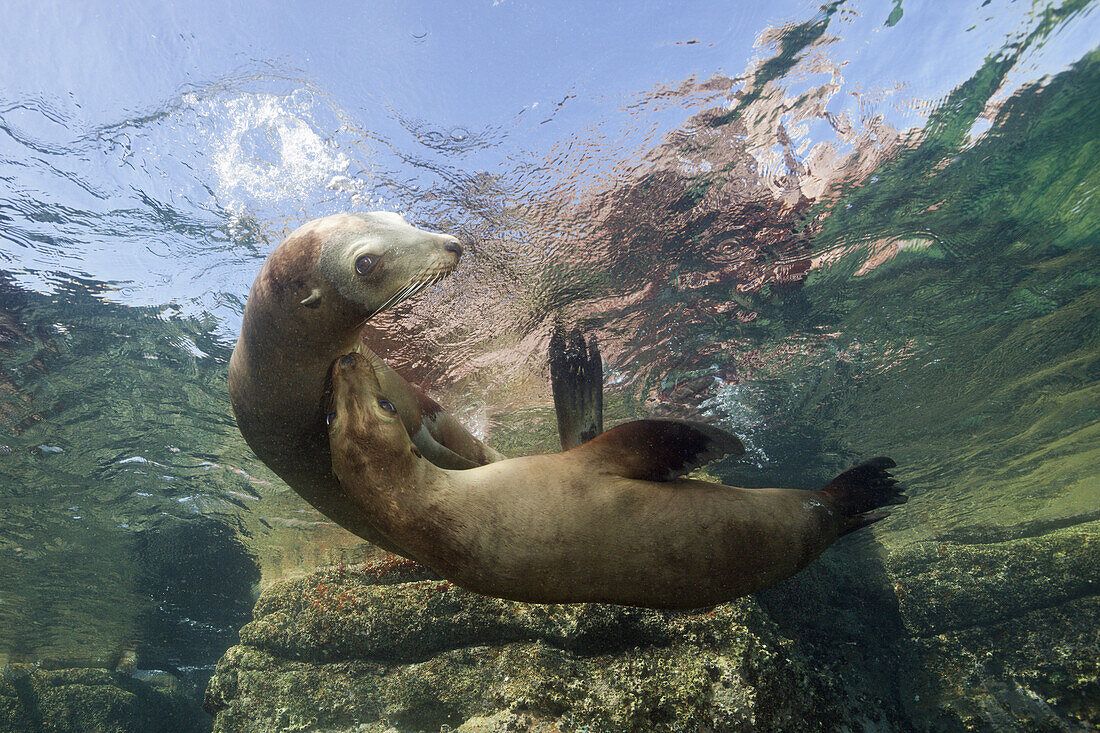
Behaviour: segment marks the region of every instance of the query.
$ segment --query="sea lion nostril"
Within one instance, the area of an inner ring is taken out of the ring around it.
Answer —
[[[461,244],[457,241],[453,241],[447,243],[444,248],[446,251],[453,252],[456,256],[461,257],[463,253],[463,248]]]
[[[352,354],[348,354],[343,356],[339,359],[339,363],[341,367],[346,368],[350,368],[355,366],[356,360]]]

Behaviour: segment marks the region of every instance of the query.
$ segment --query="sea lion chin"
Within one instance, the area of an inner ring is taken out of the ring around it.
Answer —
[[[400,554],[403,550],[376,531],[357,506],[348,500],[332,472],[321,399],[329,366],[340,354],[364,348],[361,333],[364,321],[448,275],[458,263],[463,248],[455,237],[419,230],[394,213],[378,212],[363,214],[340,214],[311,221],[292,232],[267,258],[252,287],[245,308],[241,332],[229,365],[229,396],[241,434],[261,460],[317,509],[355,534]],[[476,439],[442,408],[379,361],[378,374],[409,434],[414,436],[422,454],[447,468],[465,468],[497,460],[503,456]]]
[[[564,453],[511,459],[464,471],[443,470],[421,457],[409,438],[380,377],[380,361],[355,352],[337,359],[332,366],[332,391],[328,425],[333,468],[348,496],[386,537],[405,548],[411,556],[457,584],[475,592],[515,600],[540,603],[601,602],[660,608],[691,608],[713,605],[745,595],[796,573],[841,536],[887,516],[881,507],[907,500],[887,470],[895,465],[889,458],[876,458],[842,474],[821,490],[739,488],[681,478],[697,466],[744,450],[737,438],[709,425],[675,420],[642,420],[619,425]]]

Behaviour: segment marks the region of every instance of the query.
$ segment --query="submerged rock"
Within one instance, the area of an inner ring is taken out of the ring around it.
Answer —
[[[800,574],[750,598],[699,611],[671,612],[593,604],[533,605],[490,598],[463,591],[410,561],[394,560],[327,569],[272,585],[260,598],[238,645],[225,653],[207,690],[206,709],[215,716],[215,731],[323,730],[340,731],[531,731],[1038,730],[1087,730],[1100,723],[1100,634],[1094,627],[1100,605],[1095,586],[1100,522],[1085,522],[1029,536],[911,544],[881,556],[871,537],[836,548]]]
[[[10,665],[0,673],[0,730],[22,733],[145,733],[150,730],[168,733],[196,733],[210,730],[210,721],[193,698],[189,697],[175,679],[166,673],[153,676],[148,680],[140,680],[126,675],[95,668],[48,670],[29,665]]]
[[[1100,521],[1086,521],[1075,525],[1008,538],[994,531],[985,542],[980,533],[955,541],[918,543],[891,554],[887,561],[894,577],[900,610],[923,670],[919,693],[924,714],[937,728],[975,730],[1096,730],[1100,725],[1100,604]]]
[[[478,596],[437,578],[413,563],[403,561],[324,571],[271,586],[260,599],[253,620],[241,631],[241,643],[224,655],[208,688],[206,707],[216,718],[216,731],[316,730],[413,731],[452,728],[469,731],[540,730],[801,730],[852,725],[859,716],[848,710],[832,676],[812,669],[792,642],[783,638],[751,598],[698,612],[666,612],[595,604],[532,605]]]

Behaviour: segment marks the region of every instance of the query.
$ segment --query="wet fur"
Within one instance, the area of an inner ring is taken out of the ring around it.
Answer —
[[[458,257],[446,248],[455,238],[414,229],[395,214],[336,215],[308,222],[290,235],[269,255],[252,286],[229,370],[229,393],[237,423],[248,444],[265,463],[317,509],[347,529],[394,552],[405,554],[399,545],[388,541],[344,494],[332,472],[322,402],[325,379],[332,361],[340,354],[363,348],[360,329],[369,317],[441,279],[453,269]],[[502,457],[464,430],[449,414],[439,409],[426,421],[419,408],[427,398],[393,371],[380,364],[382,382],[400,409],[411,433],[416,433],[434,459],[455,468],[482,464]],[[371,270],[369,278],[358,279],[354,270],[355,253],[368,246],[379,253],[379,265],[390,270]]]
[[[560,454],[510,459],[466,471],[445,471],[416,456],[401,423],[379,405],[384,392],[367,359],[350,354],[333,364],[333,421],[330,427],[333,467],[347,493],[392,541],[400,543],[417,559],[459,585],[484,594],[530,602],[603,602],[661,608],[694,608],[732,600],[796,573],[853,526],[852,510],[865,518],[868,503],[862,498],[849,507],[852,492],[862,492],[874,507],[905,501],[880,460],[866,464],[829,490],[743,489],[678,477],[694,466],[741,447],[735,438],[714,429],[678,421],[640,421],[619,426],[576,448]],[[638,476],[673,477],[666,481],[647,480]]]

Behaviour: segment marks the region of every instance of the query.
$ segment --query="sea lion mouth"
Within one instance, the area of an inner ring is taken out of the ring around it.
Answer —
[[[360,363],[369,366],[369,362],[363,355],[356,352],[352,352],[336,358],[330,367],[326,376],[324,391],[330,405],[336,393],[349,386],[350,372],[356,371]]]
[[[335,360],[333,364],[327,371],[323,385],[320,403],[321,413],[326,415],[334,409],[335,392],[333,374],[335,366]]]
[[[435,284],[449,275],[454,271],[458,264],[457,260],[453,263],[427,268],[411,278],[404,287],[399,289],[386,301],[370,313],[366,320],[368,320],[384,310],[395,306],[418,293],[422,290]]]
[[[354,370],[358,365],[356,357],[364,363],[368,363],[365,357],[354,352],[339,357],[333,361],[326,374],[322,390],[321,409],[323,413],[328,413],[335,409],[336,405],[338,392],[346,392],[350,387],[348,380],[350,371]]]
[[[335,429],[333,425],[341,408],[349,413],[356,402],[356,379],[362,375],[357,374],[357,362],[355,356],[367,363],[365,358],[357,354],[347,354],[335,359],[327,372],[322,394],[320,409],[320,414],[324,416],[325,429],[330,432]]]
[[[327,373],[323,391],[322,408],[331,409],[344,396],[356,398],[364,394],[373,395],[379,391],[378,374],[370,356],[356,351],[346,354],[335,359]]]

